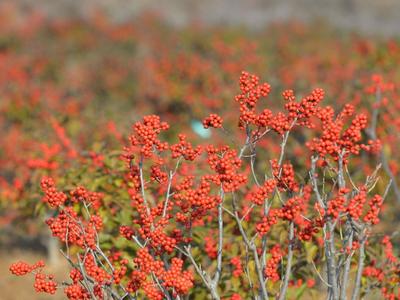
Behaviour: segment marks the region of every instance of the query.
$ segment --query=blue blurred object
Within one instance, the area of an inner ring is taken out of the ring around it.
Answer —
[[[211,132],[209,129],[205,129],[203,126],[202,122],[201,122],[197,120],[192,120],[191,123],[191,127],[194,132],[201,137],[205,139],[211,137]]]

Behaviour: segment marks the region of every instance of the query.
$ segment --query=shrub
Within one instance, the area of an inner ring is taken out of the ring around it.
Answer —
[[[390,237],[384,237],[381,243],[371,244],[373,226],[379,222],[380,209],[390,187],[389,183],[383,193],[374,192],[378,179],[379,167],[363,178],[353,178],[350,171],[364,150],[371,157],[381,153],[379,140],[369,140],[362,132],[369,129],[366,114],[358,113],[353,105],[347,104],[337,114],[331,106],[323,105],[324,91],[318,88],[298,100],[292,90],[282,92],[284,103],[279,111],[259,106],[270,93],[270,85],[260,82],[257,76],[243,72],[239,80],[240,92],[235,98],[237,105],[237,129],[229,133],[221,116],[213,113],[204,119],[203,126],[221,131],[226,137],[225,143],[215,140],[203,145],[193,145],[183,133],[179,134],[174,145],[163,138],[171,126],[156,115],[147,115],[133,125],[129,141],[120,157],[126,168],[118,168],[119,160],[111,156],[104,159],[100,186],[108,186],[105,192],[93,191],[81,186],[70,189],[58,189],[53,179],[46,177],[41,180],[44,201],[54,213],[46,222],[52,233],[63,245],[62,253],[71,266],[70,281],[56,282],[52,275],[45,275],[43,261],[32,265],[22,262],[14,263],[9,270],[16,275],[35,274],[35,291],[53,294],[57,288],[63,288],[68,299],[185,299],[189,297],[220,299],[239,299],[298,298],[305,294],[327,293],[328,299],[357,299],[371,289],[379,288],[386,299],[394,299],[399,282],[399,262],[393,253]],[[291,138],[305,139],[302,164],[287,146]]]

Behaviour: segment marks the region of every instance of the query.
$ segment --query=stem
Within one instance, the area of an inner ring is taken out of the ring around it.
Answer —
[[[351,264],[352,254],[349,254],[346,260],[344,269],[343,274],[341,289],[340,299],[342,300],[346,300],[347,298],[346,290],[347,290],[348,281]],[[348,239],[345,243],[347,245],[351,247],[353,242],[353,230],[352,228],[349,219],[346,223],[347,230],[349,230],[349,234]]]
[[[166,194],[166,198],[164,204],[163,210],[162,217],[165,217],[167,212],[168,204],[171,193],[171,188],[173,176],[173,174],[174,173],[170,172],[168,181],[168,185]]]
[[[262,269],[264,269],[266,265],[266,261],[267,247],[267,235],[264,235],[262,238],[262,255],[261,260],[262,264]],[[267,201],[264,201],[264,216],[267,216],[269,212],[270,206],[271,205],[268,205]]]
[[[143,169],[143,156],[142,158],[141,156],[139,165],[140,181],[142,197],[146,208],[147,215],[150,216],[151,213],[150,210],[148,203],[146,199],[145,192],[144,182]]]
[[[326,206],[325,204],[318,188],[318,185],[316,173],[316,162],[318,161],[318,157],[314,157],[314,155],[311,159],[311,169],[309,173],[309,174],[312,184],[313,189],[316,196],[319,204],[322,208],[326,208]]]
[[[344,149],[339,155],[338,170],[338,180],[339,188],[344,188],[345,186],[344,172],[343,167],[343,158],[345,153]]]
[[[261,266],[257,251],[257,248],[254,244],[252,248],[252,249],[255,261],[257,274],[260,286],[260,295],[264,300],[269,299],[268,296],[268,295],[264,281],[264,277],[263,275]]]
[[[253,298],[255,298],[254,293],[253,287],[253,283],[250,275],[249,266],[250,257],[249,256],[249,249],[246,245],[245,248],[245,253],[246,251],[245,260],[245,272],[249,283],[250,289],[252,293]]]
[[[327,224],[328,229],[329,237],[325,242],[325,254],[327,261],[327,270],[328,282],[330,286],[328,289],[328,299],[333,300],[337,300],[339,297],[336,272],[337,274],[335,256],[334,233],[334,226],[331,219],[328,219]]]
[[[221,201],[218,206],[218,239],[217,268],[213,281],[213,285],[216,287],[218,284],[222,271],[222,262],[223,242],[223,231],[224,227],[223,220],[223,205],[224,193],[222,185],[221,186],[221,192],[220,190]]]
[[[360,245],[359,252],[358,266],[357,273],[355,281],[355,284],[352,296],[352,300],[357,300],[359,295],[359,291],[361,286],[361,281],[364,264],[365,254],[365,243],[366,239],[364,237],[361,241]]]
[[[279,300],[283,300],[286,299],[286,295],[289,282],[289,277],[290,279],[292,265],[293,251],[294,228],[294,223],[290,221],[289,236],[288,255],[287,260],[284,282],[279,294]]]
[[[345,264],[342,277],[340,289],[340,300],[346,300],[347,296],[346,294],[349,274],[350,270],[351,262],[352,255],[350,253],[345,260]],[[345,153],[344,150],[339,154],[338,169],[338,184],[340,189],[346,188],[346,184],[344,176],[344,169],[343,158]],[[351,221],[347,218],[346,223],[345,239],[343,245],[348,247],[352,247],[353,239],[353,229],[351,225]],[[337,276],[340,276],[342,265],[342,255],[338,263],[339,269],[337,271]],[[337,279],[339,283],[339,278],[337,278]],[[351,178],[349,175],[350,180],[351,182]],[[347,200],[347,195],[346,198]]]
[[[240,232],[245,243],[247,247],[253,251],[253,255],[254,257],[257,275],[259,281],[260,289],[260,296],[264,299],[269,299],[267,290],[266,289],[264,281],[263,270],[262,266],[261,266],[259,257],[257,252],[257,248],[253,241],[250,241],[241,223],[241,219],[239,217],[237,207],[235,194],[233,192],[232,202],[234,217],[235,220],[238,226]]]
[[[213,300],[220,300],[220,297],[217,290],[213,284],[211,279],[207,273],[201,269],[201,268],[197,263],[191,253],[191,249],[188,245],[185,249],[186,251],[181,250],[181,249],[176,247],[179,251],[187,257],[188,257],[194,267],[196,271],[199,275],[210,292]]]

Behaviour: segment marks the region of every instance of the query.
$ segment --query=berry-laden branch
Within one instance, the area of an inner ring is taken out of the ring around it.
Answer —
[[[382,197],[378,185],[377,171],[364,178],[352,177],[351,170],[358,164],[361,150],[374,155],[378,141],[366,141],[363,132],[368,127],[367,117],[348,104],[338,114],[332,107],[323,105],[324,91],[318,88],[298,100],[292,90],[283,91],[283,107],[259,108],[266,98],[272,97],[270,84],[260,82],[257,76],[243,72],[239,81],[240,92],[235,98],[238,108],[237,127],[227,141],[217,137],[202,145],[194,146],[182,132],[174,140],[168,132],[170,126],[157,115],[149,115],[135,123],[121,158],[110,157],[116,167],[121,160],[126,167],[104,170],[104,185],[95,185],[102,193],[94,192],[82,187],[63,191],[58,189],[54,180],[48,177],[42,178],[43,201],[53,213],[46,222],[52,233],[64,246],[63,253],[71,268],[69,281],[57,282],[52,275],[43,274],[44,263],[28,264],[21,261],[12,265],[9,270],[16,275],[35,274],[35,291],[53,294],[61,288],[68,299],[185,299],[197,297],[216,299],[293,299],[305,293],[334,300],[345,299],[350,293],[355,300],[368,289],[379,287],[386,298],[394,294],[399,278],[399,266],[388,237],[383,242],[384,263],[372,258],[369,241],[374,238],[371,228],[379,222],[379,214],[389,186]],[[226,134],[224,119],[216,114],[210,114],[203,122],[204,127],[221,130]],[[300,134],[306,141],[302,158],[292,151]],[[230,140],[241,140],[240,148]],[[326,268],[325,275],[317,271]]]

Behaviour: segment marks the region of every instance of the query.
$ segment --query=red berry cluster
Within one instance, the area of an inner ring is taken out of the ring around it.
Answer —
[[[45,194],[45,195],[42,199],[43,202],[48,203],[50,207],[57,207],[64,204],[67,199],[67,195],[62,192],[57,191],[55,187],[55,183],[53,179],[48,177],[44,177],[41,181],[41,186],[42,190]]]
[[[158,222],[154,224],[156,228],[152,230],[147,234],[144,233],[143,237],[149,239],[149,243],[154,249],[158,249],[160,252],[164,252],[171,253],[174,249],[177,243],[177,239],[173,237],[167,236],[169,235],[165,233],[165,229],[168,224],[168,220],[164,218],[163,218],[158,221]]]
[[[384,279],[385,274],[384,273],[382,269],[378,268],[373,265],[369,265],[371,266],[366,266],[363,271],[363,275],[370,278],[375,278],[379,281],[382,282]]]
[[[323,227],[323,221],[321,220],[310,221],[304,220],[303,224],[298,231],[297,235],[300,241],[310,241],[315,234],[319,232],[320,228]]]
[[[232,258],[231,258],[230,262],[233,266],[234,268],[233,273],[232,273],[234,277],[239,277],[243,274],[243,270],[241,260],[239,256],[237,256]]]
[[[276,114],[272,116],[272,117],[267,124],[267,126],[280,135],[281,135],[288,131],[291,127],[291,123],[289,119],[285,114],[281,112],[277,112]],[[266,110],[264,110],[264,113],[266,113]]]
[[[257,223],[256,228],[257,232],[262,236],[269,232],[270,228],[278,222],[278,215],[280,214],[279,209],[270,209],[268,216],[264,216],[261,221],[262,222]]]
[[[293,221],[297,221],[299,218],[301,213],[305,211],[306,198],[304,197],[295,196],[295,197],[288,199],[284,205],[278,212],[278,217],[284,220]]]
[[[232,149],[228,146],[214,147],[213,145],[209,145],[206,150],[208,155],[208,164],[210,165],[211,169],[215,171],[218,175],[210,177],[216,185],[222,185],[225,192],[231,192],[236,190],[243,184],[247,181],[247,177],[243,174],[237,172],[240,168],[242,163],[241,159],[238,158],[237,151]]]
[[[337,196],[329,201],[326,213],[328,214],[326,215],[332,216],[335,220],[339,215],[344,209],[345,200],[346,200],[344,196]]]
[[[329,200],[328,205],[326,212],[327,215],[331,216],[335,219],[343,212],[346,210],[345,205],[346,200],[345,195],[350,192],[350,190],[345,188],[341,188],[343,189],[340,189],[337,196]]]
[[[367,144],[361,144],[361,148],[366,151],[372,154],[378,155],[381,152],[382,148],[382,144],[381,140],[377,139],[375,140],[369,140]]]
[[[354,108],[350,105],[346,105],[340,114],[336,118],[335,116],[333,108],[328,106],[320,109],[316,115],[318,119],[322,122],[323,131],[320,138],[315,138],[310,142],[306,143],[309,149],[318,153],[320,157],[324,157],[328,155],[332,156],[336,160],[338,159],[340,154],[345,150],[346,157],[349,153],[356,154],[363,148],[367,150],[371,148],[360,143],[362,138],[361,131],[365,129],[367,125],[367,117],[363,114],[356,115],[348,128],[344,131],[345,119],[354,114]]]
[[[240,86],[241,94],[237,95],[234,99],[240,104],[240,108],[239,127],[244,128],[246,124],[252,124],[256,123],[257,116],[255,110],[256,105],[260,98],[268,96],[270,92],[270,85],[266,83],[259,84],[259,78],[255,75],[250,74],[246,72],[242,72],[239,82]]]
[[[295,179],[295,174],[293,166],[291,163],[287,163],[282,165],[282,166],[279,165],[277,160],[275,159],[270,161],[272,168],[274,178],[276,179],[278,188],[283,191],[284,190],[295,192],[299,191],[298,190],[298,185]]]
[[[164,288],[172,290],[175,296],[180,295],[187,294],[189,290],[193,285],[194,278],[192,273],[188,271],[182,271],[183,261],[178,258],[173,258],[170,265],[169,269],[165,270],[163,262],[155,260],[149,253],[147,249],[143,248],[138,251],[137,256],[134,261],[138,268],[132,274],[132,279],[128,286],[128,290],[135,291],[141,287],[149,299],[163,299],[162,294],[160,290],[155,287],[153,283],[147,280],[148,276],[152,274],[158,278]]]
[[[86,274],[92,278],[96,283],[102,285],[111,280],[111,275],[107,273],[107,271],[103,269],[101,265],[99,266],[97,263],[96,259],[93,254],[89,254],[81,258],[84,263],[84,266]]]
[[[276,182],[275,179],[268,179],[270,180],[266,180],[262,186],[255,186],[251,192],[246,195],[246,199],[250,200],[253,203],[257,205],[262,205],[264,202],[271,194],[274,190],[276,186]]]
[[[217,256],[217,249],[215,240],[210,236],[206,236],[204,239],[205,243],[205,251],[208,257],[212,259],[215,259]]]
[[[55,293],[57,289],[57,284],[53,279],[55,278],[51,275],[46,275],[42,273],[36,273],[35,278],[34,287],[36,292],[42,292],[50,294],[55,294]]]
[[[201,177],[200,185],[196,188],[188,188],[174,195],[174,198],[177,202],[177,204],[184,208],[183,212],[189,211],[189,208],[193,208],[193,210],[196,210],[200,217],[202,213],[207,211],[217,206],[220,201],[220,198],[216,196],[210,195],[211,189],[211,185],[209,181],[209,176]],[[190,205],[186,207],[185,202]]]
[[[42,269],[45,265],[43,261],[39,261],[35,264],[31,265],[25,262],[19,261],[11,265],[9,269],[11,273],[17,276],[22,276],[31,273],[35,274],[34,287],[36,292],[42,292],[50,294],[55,294],[58,284],[54,280],[54,275],[47,275],[42,273]]]
[[[172,158],[177,158],[182,156],[185,160],[193,161],[194,160],[200,155],[202,151],[202,147],[198,146],[194,149],[191,143],[187,142],[186,137],[187,136],[183,134],[179,134],[179,143],[174,145],[169,146],[172,153]]]
[[[98,210],[102,205],[102,203],[104,196],[102,193],[88,191],[87,189],[81,186],[80,186],[69,192],[71,193],[70,194],[70,198],[73,203],[87,203],[85,204],[92,206],[93,210]]]
[[[312,90],[311,94],[305,97],[299,102],[295,102],[294,94],[292,90],[288,90],[283,92],[283,96],[286,101],[285,108],[288,112],[288,120],[291,124],[295,119],[297,125],[302,125],[308,127],[313,127],[313,125],[310,121],[310,118],[318,113],[319,109],[319,103],[323,100],[324,96],[324,92],[322,89],[319,88]]]
[[[22,261],[18,261],[18,262],[12,264],[9,269],[11,273],[17,276],[22,276],[32,272],[33,271],[43,268],[45,265],[43,261],[39,261],[36,263],[32,265],[30,265],[27,263]]]
[[[311,128],[314,127],[310,119],[320,111],[319,103],[323,100],[324,92],[322,89],[314,89],[311,94],[303,98],[300,102],[296,102],[294,94],[292,90],[287,90],[282,93],[283,97],[286,101],[285,108],[288,113],[278,112],[274,115],[270,109],[264,109],[261,114],[257,114],[256,109],[256,105],[260,98],[268,96],[270,92],[270,85],[266,83],[259,84],[259,77],[243,71],[240,80],[240,84],[241,94],[235,97],[236,101],[239,102],[240,108],[239,127],[244,129],[246,125],[254,124],[260,128],[265,127],[269,128],[281,135],[295,125],[303,125]]]
[[[164,298],[163,292],[159,290],[155,283],[146,281],[146,282],[143,283],[142,288],[146,296],[151,300],[163,300]]]
[[[379,217],[378,219],[379,212],[383,203],[383,197],[379,195],[375,195],[369,202],[368,204],[370,208],[366,215],[365,214],[364,221],[366,222],[374,225],[379,223]]]
[[[159,116],[153,115],[149,115],[144,117],[142,122],[137,122],[133,125],[133,129],[134,133],[130,137],[131,147],[125,149],[125,153],[124,157],[130,162],[135,151],[135,147],[140,147],[140,153],[145,157],[151,157],[154,150],[163,151],[167,149],[169,144],[163,143],[158,139],[158,135],[163,131],[167,130],[170,126],[165,122],[161,122]]]
[[[152,181],[156,181],[160,183],[166,183],[168,180],[168,174],[164,171],[161,169],[163,165],[161,164],[155,164],[157,165],[153,165],[150,170],[150,177]]]
[[[352,218],[356,220],[358,220],[361,216],[363,212],[363,208],[366,201],[367,194],[365,188],[361,188],[359,193],[352,198],[350,200],[347,207],[347,211]]]
[[[272,258],[268,259],[267,264],[264,271],[265,275],[265,277],[269,279],[273,282],[280,280],[280,276],[278,270],[279,265],[283,255],[283,251],[281,249],[279,245],[276,245],[271,249],[270,254],[271,252],[271,257]]]
[[[242,300],[242,297],[239,295],[241,294],[235,293],[228,299],[233,300]]]
[[[192,273],[188,271],[183,271],[182,273],[183,262],[181,259],[174,257],[176,258],[172,258],[171,264],[168,270],[164,272],[160,277],[163,281],[163,286],[166,288],[173,288],[175,293],[180,294],[187,294],[189,290],[193,287],[193,283],[194,277]]]
[[[223,120],[219,115],[215,114],[210,114],[208,117],[203,120],[203,126],[205,129],[212,128],[221,128],[222,126]]]
[[[120,231],[121,236],[128,240],[132,240],[132,238],[135,234],[135,232],[131,227],[127,226],[123,225],[125,226],[120,226],[119,233]]]
[[[393,246],[390,240],[390,238],[389,236],[385,236],[382,240],[382,244],[383,244],[385,248],[384,247],[384,252],[387,259],[390,263],[397,263],[398,261],[397,257],[393,254]]]
[[[133,218],[133,223],[137,226],[136,231],[143,239],[148,241],[150,247],[154,249],[157,253],[164,252],[171,253],[174,249],[177,243],[182,239],[182,236],[178,230],[174,230],[171,235],[165,230],[169,224],[169,220],[173,217],[167,213],[172,208],[172,200],[166,208],[166,215],[163,217],[164,205],[161,201],[157,206],[150,208],[146,206],[142,197],[137,191],[131,190],[132,204],[131,204],[138,212],[137,217]],[[130,240],[135,233],[135,230],[127,226],[122,226],[120,229],[120,233],[126,238]],[[187,193],[173,195],[174,199],[186,199]],[[185,216],[180,215],[180,219]]]
[[[83,280],[83,276],[80,270],[79,270],[75,268],[74,268],[70,270],[70,274],[69,275],[71,279],[74,282],[72,283],[77,283],[82,280]]]
[[[64,293],[67,297],[70,300],[87,300],[91,299],[91,297],[89,293],[85,288],[80,285],[76,283],[69,285],[64,289]]]
[[[119,268],[115,268],[113,272],[113,280],[115,284],[120,284],[122,279],[127,273],[128,269],[127,264],[128,264],[128,260],[126,259],[122,259],[120,262],[120,266]]]
[[[93,249],[96,247],[97,233],[102,227],[102,220],[100,216],[94,215],[91,216],[89,221],[86,221],[79,217],[76,211],[71,207],[66,207],[65,209],[61,210],[57,216],[46,220],[46,223],[49,227],[53,235],[54,236],[59,238],[63,243],[67,243],[71,245],[76,245],[82,248],[88,247]]]

